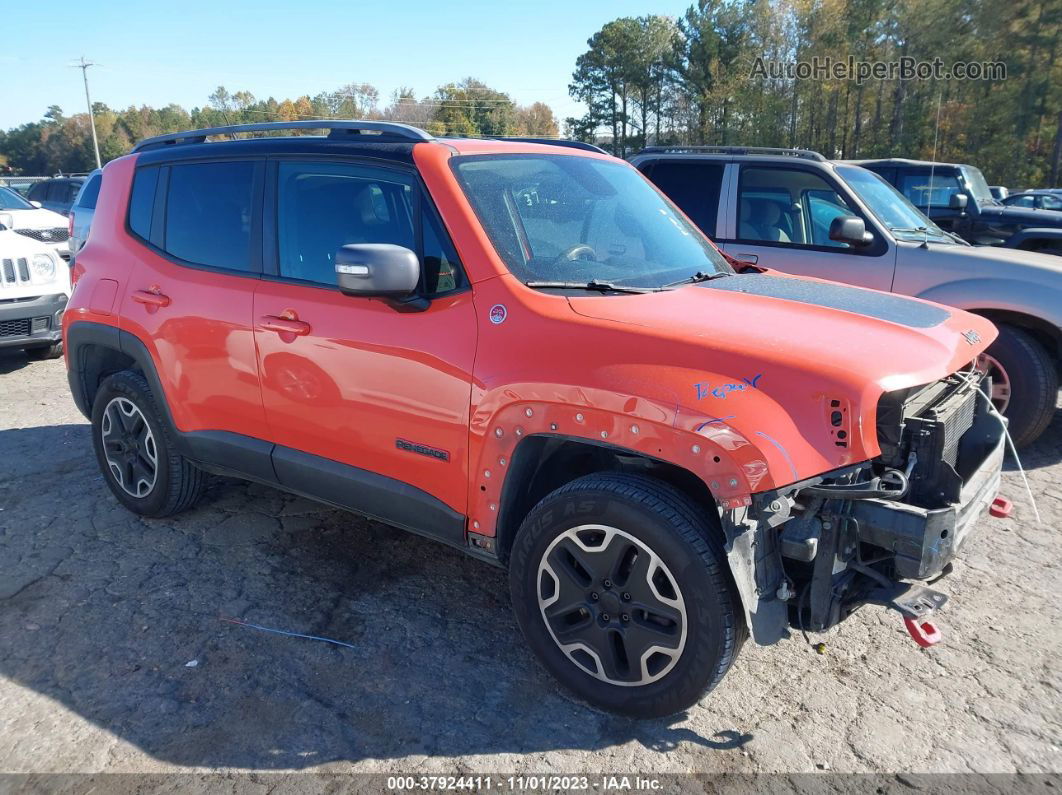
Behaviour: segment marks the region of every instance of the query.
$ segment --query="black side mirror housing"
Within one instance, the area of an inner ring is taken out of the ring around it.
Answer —
[[[873,237],[866,229],[864,220],[855,216],[837,216],[831,223],[829,231],[829,239],[834,241],[841,242],[860,247],[868,245],[873,242]]]
[[[965,211],[968,205],[968,196],[964,193],[952,193],[949,199],[949,208],[961,212]]]
[[[420,279],[420,264],[417,256],[411,249],[391,244],[349,244],[338,249],[334,259],[337,285],[343,294],[350,296],[385,298],[401,302],[413,298]]]

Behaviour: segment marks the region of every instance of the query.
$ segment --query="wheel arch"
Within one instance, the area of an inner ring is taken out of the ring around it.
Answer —
[[[513,451],[502,487],[494,530],[497,556],[503,565],[507,563],[514,540],[524,519],[539,501],[555,490],[583,476],[601,472],[634,472],[651,476],[671,485],[686,495],[705,511],[718,517],[718,504],[707,484],[693,472],[674,463],[619,446],[574,436],[535,434],[523,438]]]
[[[124,370],[134,370],[144,377],[156,398],[156,403],[179,446],[180,439],[153,360],[145,344],[131,333],[114,326],[87,321],[72,322],[66,331],[68,379],[73,399],[78,408],[87,418],[91,418],[93,401],[101,383],[111,374]]]
[[[1013,310],[989,308],[973,308],[966,310],[984,317],[996,324],[1006,324],[1017,327],[1030,335],[1038,342],[1054,357],[1057,366],[1062,358],[1062,331],[1047,321],[1033,315]]]

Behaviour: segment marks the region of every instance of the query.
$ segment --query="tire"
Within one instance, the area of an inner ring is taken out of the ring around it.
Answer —
[[[1016,447],[1028,446],[1041,435],[1054,417],[1058,391],[1058,374],[1054,363],[1044,348],[1023,330],[1006,324],[996,324],[1000,335],[985,352],[989,371],[999,383],[994,383],[993,400],[998,406],[1003,399],[999,391],[1001,383],[1009,383],[1009,394],[1003,414],[1009,419],[1009,431]]]
[[[38,361],[58,358],[63,355],[63,345],[61,341],[47,346],[30,348],[25,349],[26,356],[31,360]]]
[[[121,503],[132,512],[149,517],[164,517],[192,508],[201,497],[205,484],[205,474],[177,452],[171,435],[145,379],[137,372],[123,371],[106,378],[95,395],[92,411],[92,437],[98,463],[108,486]]]
[[[527,642],[545,668],[575,695],[604,710],[638,718],[662,717],[687,709],[718,684],[731,666],[745,638],[745,622],[720,542],[722,531],[694,502],[668,484],[642,475],[603,473],[582,477],[551,493],[535,506],[521,525],[510,556],[510,587],[515,614]]]

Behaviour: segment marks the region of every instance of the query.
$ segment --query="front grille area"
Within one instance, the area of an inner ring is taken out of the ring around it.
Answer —
[[[8,337],[29,336],[31,329],[31,319],[19,319],[13,320],[0,321],[0,338]]]
[[[30,272],[28,262],[26,258],[19,258],[15,259],[5,258],[0,261],[0,288],[17,286],[26,283],[30,282]]]
[[[54,243],[67,241],[69,238],[69,232],[67,228],[60,227],[45,229],[32,229],[22,228],[13,230],[18,233],[44,243]]]
[[[904,470],[914,453],[917,461],[910,480],[909,500],[925,507],[941,505],[956,500],[962,485],[960,458],[960,442],[973,425],[978,409],[978,386],[964,375],[955,375],[926,386],[885,394],[879,403],[878,420],[878,437],[882,451],[881,462],[889,467]]]

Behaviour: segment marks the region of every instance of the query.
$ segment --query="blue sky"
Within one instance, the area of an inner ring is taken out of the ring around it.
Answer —
[[[4,4],[0,57],[0,129],[39,119],[51,104],[69,113],[85,111],[81,71],[68,66],[82,55],[100,65],[89,70],[92,99],[120,109],[133,104],[203,106],[215,86],[251,91],[257,98],[310,96],[354,81],[375,84],[385,101],[398,86],[411,85],[419,98],[439,85],[473,75],[524,104],[540,99],[551,106],[559,119],[583,112],[566,94],[575,58],[585,50],[586,39],[613,17],[650,14],[681,15],[693,0],[536,0],[532,2],[429,2],[421,0],[328,3],[321,0],[282,3],[269,0],[186,0],[171,2],[21,2]]]

